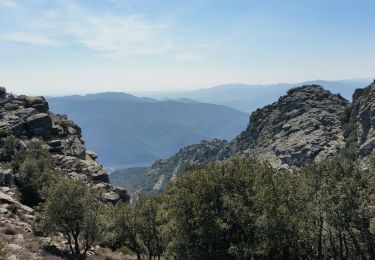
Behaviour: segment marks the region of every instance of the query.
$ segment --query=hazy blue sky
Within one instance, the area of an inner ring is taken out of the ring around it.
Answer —
[[[261,83],[294,82],[317,79],[373,78],[375,70],[375,0],[140,0],[4,0],[0,0],[0,84],[17,93],[52,95],[106,91],[132,91],[200,88],[226,83]]]

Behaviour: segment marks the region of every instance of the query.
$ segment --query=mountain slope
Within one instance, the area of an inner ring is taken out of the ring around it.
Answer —
[[[148,98],[140,98],[122,93],[103,93],[94,95],[48,98],[52,111],[59,113],[64,112],[75,121],[79,123],[85,136],[87,147],[97,152],[102,162],[106,167],[148,165],[158,159],[169,157],[182,147],[205,139],[210,140],[214,138],[231,139],[235,136],[246,126],[248,119],[247,114],[228,107],[197,102],[159,101]]]
[[[206,164],[212,162],[225,160],[229,158],[231,155],[229,144],[226,140],[213,139],[212,141],[203,141],[197,144],[190,145],[179,150],[180,151],[168,159],[155,161],[150,167],[140,167],[116,170],[109,175],[110,182],[126,188],[131,193],[139,191],[146,193],[151,193],[156,191],[164,190],[166,184],[175,179],[178,173],[185,171],[191,167]]]

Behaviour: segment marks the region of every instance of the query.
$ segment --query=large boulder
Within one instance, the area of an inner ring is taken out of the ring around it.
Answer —
[[[45,99],[44,97],[38,96],[20,96],[17,98],[24,102],[26,108],[27,107],[31,107],[37,109],[39,112],[44,113],[48,112],[49,108],[48,103]]]
[[[45,113],[40,113],[29,116],[26,120],[25,123],[25,127],[27,131],[30,136],[40,136],[46,138],[47,138],[51,136],[52,122],[50,117],[49,114]]]

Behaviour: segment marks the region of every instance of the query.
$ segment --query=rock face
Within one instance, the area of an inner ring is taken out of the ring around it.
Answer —
[[[159,160],[154,163],[151,167],[147,169],[146,176],[147,177],[154,180],[157,180],[155,184],[152,189],[157,191],[162,190],[167,182],[172,181],[176,178],[177,174],[188,169],[190,167],[198,165],[207,164],[211,162],[220,161],[225,160],[229,158],[231,154],[230,148],[227,141],[218,139],[214,139],[211,141],[203,141],[198,144],[188,146],[181,149],[178,153],[166,160]]]
[[[173,156],[165,160],[158,160],[149,167],[143,167],[133,168],[115,171],[110,175],[111,183],[122,186],[126,186],[132,194],[133,199],[136,192],[151,193],[158,192],[164,190],[166,184],[175,179],[179,173],[187,170],[188,168],[217,161],[221,161],[229,158],[231,154],[229,143],[223,140],[215,139],[211,141],[203,141],[198,144],[188,146],[183,148]]]
[[[357,142],[359,146],[359,152],[360,158],[368,158],[373,151],[375,147],[375,80],[372,84],[365,88],[361,89],[357,89],[353,95],[353,101],[351,115],[351,121],[355,124],[356,132]]]
[[[97,183],[104,182],[108,192],[118,193],[118,196],[112,196],[114,202],[121,199],[127,199],[124,195],[124,190],[114,188],[108,184],[108,175],[100,164],[96,160],[96,155],[92,152],[86,150],[81,133],[81,129],[64,115],[59,115],[49,112],[49,105],[43,97],[36,97],[20,96],[16,97],[7,95],[3,95],[0,101],[0,134],[2,137],[13,136],[15,140],[12,140],[16,147],[27,147],[29,142],[34,138],[38,138],[44,141],[55,162],[57,169],[75,178],[90,179]],[[10,159],[6,154],[2,154],[0,160],[4,162]],[[0,178],[2,182],[9,182],[6,178],[6,174],[1,174]]]
[[[340,121],[346,108],[351,104],[339,95],[335,95],[317,85],[308,85],[289,90],[287,95],[280,97],[278,101],[252,113],[247,129],[236,138],[233,143],[235,153],[244,154],[250,154],[262,160],[267,160],[275,166],[300,166],[304,163],[307,163],[336,155],[345,144],[343,132]]]

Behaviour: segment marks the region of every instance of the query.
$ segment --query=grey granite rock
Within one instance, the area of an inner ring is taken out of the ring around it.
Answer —
[[[250,154],[262,160],[267,160],[275,166],[280,166],[284,165],[293,166],[301,166],[302,164],[311,162],[336,155],[345,144],[342,126],[340,120],[346,108],[350,106],[349,102],[340,96],[333,94],[319,86],[315,85],[309,85],[296,88],[288,91],[287,95],[280,97],[278,101],[263,108],[257,110],[251,114],[250,121],[247,129],[238,136],[232,143],[235,154]]]

